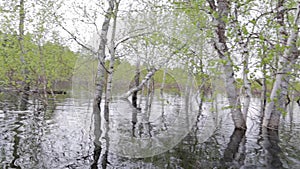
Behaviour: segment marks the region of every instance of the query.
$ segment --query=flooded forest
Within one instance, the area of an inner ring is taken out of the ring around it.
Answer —
[[[256,168],[277,169],[295,169],[300,167],[300,43],[299,36],[300,14],[300,2],[293,0],[288,1],[280,0],[241,0],[237,1],[223,0],[117,0],[0,0],[0,168],[7,169],[120,169],[206,169],[211,168],[252,169]]]

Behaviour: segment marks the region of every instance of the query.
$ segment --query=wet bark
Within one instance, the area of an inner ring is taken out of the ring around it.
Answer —
[[[297,11],[295,16],[294,25],[287,42],[287,46],[284,52],[283,56],[280,57],[278,70],[277,70],[276,74],[276,78],[271,92],[270,98],[270,102],[267,104],[263,122],[263,126],[264,126],[271,129],[278,129],[281,115],[283,113],[281,112],[285,110],[285,104],[289,86],[289,81],[290,77],[289,73],[292,72],[293,66],[299,56],[299,54],[296,43],[297,43],[298,37],[298,28],[300,13],[300,2],[298,2],[297,7]]]
[[[97,67],[96,81],[95,83],[96,87],[94,103],[94,106],[100,107],[101,102],[105,84],[105,78],[107,71],[107,70],[105,67],[105,62],[106,54],[105,49],[107,45],[107,37],[109,26],[110,21],[112,16],[113,16],[114,5],[114,1],[107,1],[109,2],[109,6],[105,15],[104,22],[103,21],[100,37],[100,42],[99,47],[97,53],[98,64]]]
[[[217,7],[213,0],[206,0],[208,1],[211,8],[213,10],[218,13],[218,17],[213,19],[217,20],[216,21],[216,27],[215,31],[216,35],[216,38],[213,43],[214,47],[216,50],[220,59],[224,61],[222,63],[224,74],[226,91],[230,106],[231,110],[231,113],[234,124],[236,128],[241,129],[246,129],[246,121],[243,116],[241,108],[241,104],[236,85],[235,76],[234,78],[233,62],[230,57],[230,55],[228,47],[226,43],[226,23],[225,21],[228,17],[230,9],[229,10],[230,1],[226,0],[218,0],[217,3]]]

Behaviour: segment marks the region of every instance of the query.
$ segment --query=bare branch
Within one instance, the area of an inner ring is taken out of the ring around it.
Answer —
[[[128,40],[142,36],[154,33],[152,32],[145,32],[147,33],[142,33],[130,36],[128,36],[118,41],[115,46],[115,49],[122,43],[126,42]]]
[[[97,54],[97,52],[96,52],[90,47],[86,45],[81,42],[79,42],[81,41],[77,39],[77,37],[66,28],[62,25],[60,23],[59,26],[61,26],[63,30],[64,30],[71,36],[71,40],[72,39],[79,45],[83,48],[93,53],[93,54]]]

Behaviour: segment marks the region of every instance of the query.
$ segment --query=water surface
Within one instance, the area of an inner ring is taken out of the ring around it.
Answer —
[[[56,168],[76,168],[81,169],[90,168],[227,168],[297,168],[300,164],[300,122],[299,107],[295,104],[290,106],[288,113],[283,119],[279,133],[273,131],[263,130],[260,126],[259,101],[253,98],[248,119],[248,128],[246,132],[234,130],[228,109],[224,109],[227,100],[221,97],[213,102],[203,102],[202,111],[198,111],[196,101],[192,100],[187,105],[184,97],[173,95],[165,95],[164,99],[155,98],[150,106],[146,106],[148,98],[143,97],[141,101],[141,109],[135,109],[128,101],[115,98],[110,106],[108,122],[105,118],[103,109],[100,114],[92,110],[92,99],[86,98],[63,97],[57,99],[45,110],[40,110],[38,105],[30,105],[27,111],[18,111],[15,99],[2,99],[1,103],[8,102],[7,111],[0,111],[0,168],[22,168],[26,169],[37,168],[51,169]]]

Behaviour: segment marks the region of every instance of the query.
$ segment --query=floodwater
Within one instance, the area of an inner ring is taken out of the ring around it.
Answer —
[[[68,96],[56,98],[45,111],[36,104],[29,105],[28,110],[24,111],[17,110],[16,100],[4,97],[1,98],[1,106],[0,117],[0,168],[45,169],[61,169],[110,168],[135,168],[152,169],[168,168],[172,169],[223,168],[300,168],[300,113],[298,104],[290,105],[288,112],[281,121],[281,127],[279,132],[270,131],[260,128],[259,103],[258,99],[253,99],[247,120],[248,128],[246,132],[234,130],[228,109],[225,108],[226,102],[225,98],[219,97],[212,102],[204,102],[201,111],[197,110],[197,101],[192,99],[188,100],[179,96],[166,94],[163,98],[155,97],[151,100],[143,96],[139,101],[141,109],[136,109],[131,105],[130,101],[114,98],[107,112],[110,118],[107,119],[103,110],[100,114],[92,109],[92,99],[82,97],[78,98]]]

